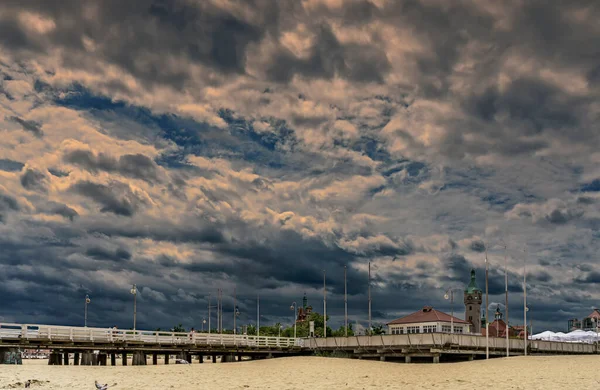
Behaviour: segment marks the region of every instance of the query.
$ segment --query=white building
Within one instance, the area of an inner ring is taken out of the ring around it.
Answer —
[[[426,333],[470,333],[471,323],[456,317],[452,318],[450,315],[436,310],[429,306],[425,306],[420,310],[401,318],[394,320],[387,324],[388,328],[388,334],[405,334]],[[451,328],[453,323],[454,328],[453,332]]]

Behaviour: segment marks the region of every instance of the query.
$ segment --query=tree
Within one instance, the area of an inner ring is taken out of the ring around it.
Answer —
[[[172,332],[175,332],[182,333],[186,332],[185,328],[183,327],[181,323],[179,323],[179,324],[173,327]]]
[[[378,324],[373,326],[372,326],[371,330],[368,330],[367,328],[366,334],[369,335],[382,335],[386,334],[385,327],[383,324]]]

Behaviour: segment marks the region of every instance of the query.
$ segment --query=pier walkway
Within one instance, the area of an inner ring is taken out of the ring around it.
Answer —
[[[486,357],[486,337],[480,335],[437,333],[364,336],[317,338],[305,339],[305,347],[324,354],[341,353],[355,358],[389,360],[401,360],[406,362],[419,361],[440,362],[440,357],[442,361],[482,359]],[[527,354],[532,355],[571,354],[598,354],[598,344],[529,340],[527,344]],[[490,357],[499,357],[506,356],[506,338],[489,337],[489,351]],[[509,356],[524,355],[525,342],[521,339],[509,339]]]
[[[304,340],[291,338],[224,334],[134,330],[123,330],[107,328],[73,327],[48,325],[0,323],[0,354],[18,349],[51,349],[50,364],[68,364],[70,355],[74,355],[74,364],[79,364],[79,354],[82,353],[82,364],[107,364],[107,356],[110,355],[112,365],[116,364],[116,354],[122,355],[122,364],[127,364],[127,354],[134,354],[133,365],[146,365],[146,354],[152,354],[153,364],[157,364],[157,355],[164,355],[167,365],[172,354],[191,363],[192,357],[196,356],[201,363],[205,357],[211,357],[214,363],[219,355],[223,361],[241,360],[243,356],[257,359],[281,355],[296,355],[303,350]]]

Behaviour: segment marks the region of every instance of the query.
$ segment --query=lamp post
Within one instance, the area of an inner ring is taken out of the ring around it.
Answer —
[[[503,239],[500,239],[504,247],[504,257],[505,263],[504,267],[505,273],[505,302],[506,336],[506,356],[509,357],[510,344],[509,343],[509,320],[508,297],[508,285],[507,262],[507,245]]]
[[[524,249],[525,255],[523,267],[523,275],[524,307],[523,313],[524,317],[524,356],[527,356],[527,348],[528,344],[527,331],[527,297],[526,274],[526,266],[528,254],[527,247]]]
[[[348,318],[347,297],[347,266],[344,266],[344,295],[345,315],[345,337],[349,336],[348,335]]]
[[[326,272],[327,271],[323,270],[323,304],[324,312],[323,316],[324,320],[324,328],[323,333],[324,337],[327,337],[327,317],[326,306],[327,308],[326,299]]]
[[[137,289],[136,284],[133,284],[132,288],[131,288],[130,292],[134,297],[134,301],[133,320],[133,329],[135,332],[136,328],[136,314],[137,316],[136,309],[136,305]]]
[[[237,307],[236,289],[234,287],[234,299],[233,322],[233,334],[235,335],[237,331],[236,322],[237,315],[238,317],[239,315],[239,311]]]
[[[204,326],[206,323],[207,322],[206,319],[203,319],[202,324],[202,332],[204,332]]]
[[[260,298],[258,293],[257,296],[257,318],[256,335],[259,336],[260,336]]]
[[[454,314],[453,306],[454,300],[454,291],[462,291],[462,289],[460,288],[451,288],[447,289],[445,294],[444,297],[446,300],[450,299],[451,305],[451,334],[455,333],[454,332],[453,322]]]
[[[281,329],[282,325],[280,324],[279,323],[278,330],[278,336],[280,339],[281,335]]]
[[[484,242],[485,250],[485,281],[486,299],[485,297],[486,303],[485,319],[486,341],[486,359],[489,359],[489,314],[488,310],[489,306],[488,297],[489,299],[488,288],[488,273],[489,269],[488,264],[487,250],[487,246]]]
[[[87,307],[88,305],[91,301],[89,297],[90,296],[86,294],[85,299],[85,303],[84,320],[84,327],[87,327]]]
[[[368,269],[368,321],[369,335],[371,335],[372,330],[372,326],[371,307],[372,307],[371,302],[371,263],[369,260]]]
[[[290,307],[290,308],[294,313],[293,317],[294,325],[294,340],[296,337],[296,309],[297,305],[295,301],[294,301]]]

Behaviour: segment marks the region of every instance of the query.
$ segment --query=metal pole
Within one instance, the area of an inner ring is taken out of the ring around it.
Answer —
[[[85,305],[84,322],[84,327],[87,327],[87,306],[89,302],[89,297],[86,293],[85,301]]]
[[[237,309],[236,290],[234,286],[234,305],[233,314],[234,318],[233,327],[233,333],[235,336],[236,332],[236,323]]]
[[[372,328],[371,303],[371,262],[369,262],[368,273],[368,318],[369,334],[371,334]]]
[[[505,305],[506,327],[506,355],[508,358],[509,354],[510,345],[509,342],[509,319],[508,296],[508,285],[507,262],[507,248],[506,244],[504,244],[505,252],[505,256],[504,254],[505,260]]]
[[[327,337],[327,321],[326,302],[326,272],[327,271],[323,270],[323,297],[324,295],[323,301],[324,315],[323,313],[324,321],[324,328],[323,333],[324,337]]]
[[[451,334],[455,333],[454,332],[453,322],[454,314],[453,307],[454,297],[453,299],[454,294],[453,290],[450,291],[451,299]]]
[[[524,312],[523,310],[524,318],[524,356],[527,356],[527,347],[528,343],[527,330],[527,298],[526,277],[526,273],[527,253],[527,249],[525,249],[525,256],[523,270],[523,279],[524,301]]]
[[[297,306],[296,302],[293,302],[290,308],[293,310],[294,314],[293,314],[294,332],[294,340],[296,337],[296,322],[297,324],[296,318]]]
[[[134,301],[133,326],[133,330],[136,330],[136,305],[137,289],[136,284],[133,284],[133,286],[131,290],[131,292],[134,296]]]
[[[210,335],[211,331],[211,295],[209,292],[208,299],[208,332]]]
[[[347,301],[347,268],[348,267],[344,266],[344,285],[345,291],[344,295],[345,313],[345,337],[349,336],[348,335],[348,320]]]
[[[260,334],[260,298],[258,293],[257,296],[257,330],[256,335],[259,336]]]
[[[487,250],[487,246],[486,244],[485,253],[485,278],[486,300],[486,313],[485,318],[486,340],[486,359],[489,359],[489,314],[488,310],[489,306],[488,297],[489,297],[488,292],[488,265]]]

